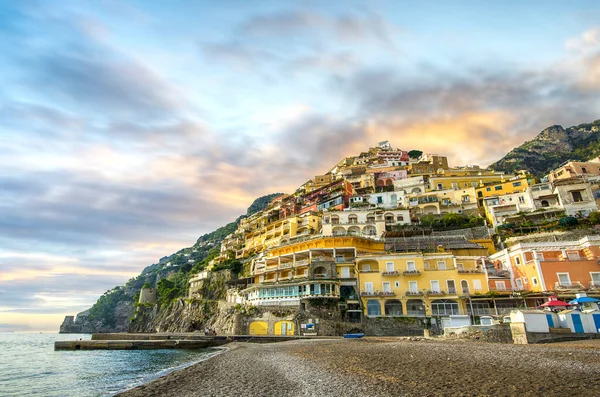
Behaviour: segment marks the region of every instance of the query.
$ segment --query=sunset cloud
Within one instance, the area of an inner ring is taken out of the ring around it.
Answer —
[[[63,315],[87,309],[106,290],[121,284],[160,258],[192,244],[201,235],[236,219],[259,196],[275,192],[291,192],[314,175],[326,172],[344,156],[355,155],[384,139],[405,150],[417,149],[447,155],[453,165],[476,164],[486,166],[551,124],[574,125],[600,118],[600,47],[595,3],[576,5],[556,1],[542,12],[526,4],[514,5],[515,10],[491,9],[484,3],[409,7],[401,2],[376,3],[352,1],[298,5],[236,2],[227,5],[198,2],[173,5],[113,2],[92,4],[25,2],[6,3],[0,13],[1,70],[0,104],[0,327],[58,327]]]

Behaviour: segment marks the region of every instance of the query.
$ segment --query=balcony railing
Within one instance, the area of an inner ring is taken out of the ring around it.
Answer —
[[[407,296],[422,296],[424,295],[424,291],[406,291],[405,294]]]
[[[360,295],[363,296],[396,296],[396,293],[391,291],[361,291]]]
[[[451,289],[448,289],[448,293],[449,295],[453,295],[457,294],[457,290],[453,288],[449,288]]]
[[[426,295],[431,296],[442,296],[447,294],[446,291],[442,290],[427,290],[426,293]]]
[[[470,273],[475,274],[479,274],[484,273],[484,271],[480,269],[460,269],[459,268],[458,273],[463,274],[468,274]]]
[[[309,259],[303,259],[301,260],[296,260],[294,266],[299,266],[308,265],[309,263]]]
[[[317,257],[312,257],[312,262],[332,262],[333,260],[333,258],[332,257],[320,256],[315,256]]]
[[[335,261],[337,263],[350,263],[354,262],[355,258],[353,257],[346,257],[342,258],[336,258]]]
[[[291,268],[293,263],[291,262],[287,262],[285,263],[281,263],[279,267],[280,269]]]
[[[582,290],[586,288],[579,282],[577,281],[572,281],[570,284],[558,282],[555,283],[555,289],[558,290]]]
[[[382,276],[396,276],[400,275],[400,272],[398,271],[384,271],[383,273],[382,271]]]
[[[593,282],[589,282],[589,289],[594,289],[592,290],[600,289],[600,282],[596,282],[592,281]]]
[[[403,271],[403,275],[407,276],[416,275],[420,275],[421,273],[421,271],[419,270],[406,270],[408,271]]]
[[[360,294],[362,296],[376,296],[376,293],[373,291],[361,291]]]

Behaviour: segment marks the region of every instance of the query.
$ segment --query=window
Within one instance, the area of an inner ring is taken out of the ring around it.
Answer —
[[[430,282],[431,286],[431,291],[434,292],[440,292],[440,288],[439,281],[435,280],[433,280]]]
[[[536,286],[538,285],[538,281],[536,277],[532,277],[532,283],[535,287]]]
[[[582,167],[581,170],[583,174],[587,173],[587,169],[584,167]]]
[[[567,256],[569,261],[575,261],[580,260],[580,256],[578,252],[567,252]]]
[[[395,284],[395,288],[399,288],[400,286],[400,285],[399,281],[396,281]]]
[[[450,300],[436,300],[431,302],[431,310],[433,315],[459,315],[460,313],[459,306],[457,302]]]
[[[363,264],[362,267],[362,271],[367,272],[371,271],[370,264]]]
[[[582,202],[583,200],[582,196],[581,191],[572,191],[571,194],[574,202]]]
[[[557,273],[557,274],[559,285],[564,286],[570,286],[571,284],[569,273]]]
[[[407,261],[407,270],[410,271],[414,271],[416,270],[416,266],[414,261]]]
[[[397,217],[397,221],[400,222],[404,221],[404,217],[402,215],[398,215]]]
[[[470,293],[468,281],[466,280],[462,280],[461,282],[461,286],[462,292],[466,294]]]
[[[476,291],[478,291],[482,290],[481,280],[472,280],[473,285],[473,289]]]
[[[382,288],[383,292],[387,292],[387,293],[391,292],[391,286],[390,282],[383,282],[382,284]]]
[[[453,280],[447,280],[447,285],[448,293],[451,294],[456,294],[456,288],[455,281]]]
[[[437,265],[438,270],[446,270],[446,265],[445,261],[439,261],[438,260]]]
[[[491,189],[492,188],[488,187],[487,186],[486,191],[490,192],[488,191],[491,191]]]
[[[383,197],[381,196],[377,196],[377,204],[382,204],[383,202]]]
[[[392,262],[386,262],[386,271],[389,272],[393,272],[395,270],[394,267],[394,263]]]
[[[525,200],[523,196],[519,196],[518,199],[519,203],[525,203]]]
[[[522,280],[523,278],[523,283],[524,285],[528,285],[528,281],[527,277],[523,277]]]
[[[501,185],[497,185],[499,186],[495,186],[494,189],[494,190],[499,191],[499,190],[503,190],[503,186]]]
[[[520,182],[514,182],[512,185],[513,187],[517,187],[522,186],[522,183]]]
[[[409,291],[413,293],[419,292],[418,291],[418,285],[416,281],[409,281]]]
[[[518,267],[521,263],[520,257],[518,256],[515,257],[515,262]]]
[[[464,270],[464,264],[462,263],[457,263],[457,269],[460,270]]]
[[[348,267],[342,267],[341,270],[341,278],[350,278],[350,268]]]
[[[506,289],[506,285],[505,281],[495,281],[495,284],[496,290],[503,291],[507,290]]]
[[[523,289],[523,282],[521,278],[516,278],[515,280],[517,288],[518,289],[520,290]]]
[[[590,273],[592,281],[592,286],[596,287],[600,287],[600,272],[592,272]]]
[[[443,185],[440,183],[438,183],[437,186],[437,190],[443,190]]]
[[[370,293],[374,292],[373,291],[373,283],[371,282],[365,282],[365,292]]]

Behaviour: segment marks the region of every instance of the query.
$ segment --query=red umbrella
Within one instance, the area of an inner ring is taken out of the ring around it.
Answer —
[[[570,306],[572,305],[568,303],[563,301],[559,301],[556,296],[551,296],[547,302],[543,303],[540,307],[563,307]]]

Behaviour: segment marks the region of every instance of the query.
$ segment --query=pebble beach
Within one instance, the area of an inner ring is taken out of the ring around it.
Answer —
[[[456,340],[450,341],[429,339],[411,340],[392,338],[364,338],[357,340],[332,339],[328,340],[302,340],[265,344],[242,343],[238,342],[227,345],[228,350],[217,356],[120,394],[123,397],[174,396],[345,396],[545,396],[600,396],[600,340],[568,342],[533,345],[515,345]]]

